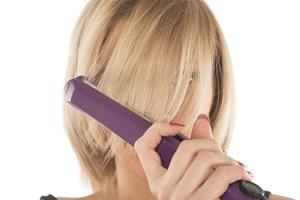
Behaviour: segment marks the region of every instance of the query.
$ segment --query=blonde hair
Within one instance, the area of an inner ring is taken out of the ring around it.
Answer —
[[[98,90],[152,122],[165,120],[169,121],[173,120],[186,125],[185,130],[191,130],[196,117],[201,113],[209,114],[214,137],[221,146],[226,150],[230,143],[235,117],[235,101],[234,80],[229,53],[223,34],[219,25],[213,14],[205,2],[198,0],[90,0],[82,12],[73,32],[68,66],[65,76],[65,81],[80,75],[84,75],[90,83],[96,86]],[[90,182],[94,191],[106,190],[116,183],[115,164],[115,154],[118,147],[128,145],[109,130],[88,116],[77,110],[64,101],[63,107],[64,113],[64,125],[80,164],[83,174]]]

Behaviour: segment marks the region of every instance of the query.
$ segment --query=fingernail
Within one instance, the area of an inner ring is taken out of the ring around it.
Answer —
[[[237,161],[239,165],[245,168],[247,168],[242,162],[238,161]]]
[[[184,127],[185,125],[175,122],[171,122],[173,121],[169,122],[169,124],[173,125],[180,126]]]
[[[198,119],[203,118],[201,119],[206,119],[210,124],[210,120],[209,117],[205,114],[201,114],[196,118]]]
[[[253,178],[254,178],[254,177],[253,173],[247,170],[246,170],[249,175]]]

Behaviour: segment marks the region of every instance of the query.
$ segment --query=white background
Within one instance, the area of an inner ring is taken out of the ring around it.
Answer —
[[[0,90],[0,193],[1,199],[38,199],[42,195],[50,193],[56,196],[77,197],[89,194],[91,190],[80,181],[78,164],[62,126],[62,100],[63,78],[67,64],[68,48],[71,32],[80,13],[87,1],[56,0],[46,1],[34,0],[22,1],[0,1],[0,65],[1,69]],[[299,1],[289,0],[282,1],[270,0],[253,0],[249,1],[231,0],[224,1],[212,0],[207,0],[222,27],[230,49],[234,68],[237,96],[237,117],[234,135],[229,153],[234,158],[243,162],[255,176],[254,182],[271,192],[296,198],[300,198],[299,183],[299,156],[300,150],[299,139],[300,129],[299,125],[300,101],[300,63],[299,59],[300,37],[299,21],[300,17],[300,8]]]

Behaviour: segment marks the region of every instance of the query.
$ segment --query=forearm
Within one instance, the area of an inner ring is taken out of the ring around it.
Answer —
[[[275,194],[271,194],[269,198],[269,200],[296,200],[288,197],[280,196]]]

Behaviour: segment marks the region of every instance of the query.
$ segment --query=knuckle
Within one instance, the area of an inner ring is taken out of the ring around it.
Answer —
[[[239,166],[238,162],[236,160],[229,156],[224,154],[221,154],[228,162],[230,165],[235,165]]]
[[[212,146],[216,148],[219,152],[223,152],[223,150],[219,143],[214,139],[210,138],[207,139],[211,142]]]
[[[243,167],[242,167],[239,165],[233,165],[232,168],[232,170],[236,172],[242,174],[240,173],[244,173],[244,171]]]
[[[215,139],[211,138],[207,138],[207,140],[208,140],[212,143],[216,145],[218,145],[218,143]]]
[[[243,168],[241,166],[235,165],[233,166],[232,166],[231,170],[232,171],[228,172],[232,174],[232,178],[231,176],[228,180],[227,178],[228,183],[234,182],[233,181],[238,179],[242,179],[245,173]]]
[[[242,178],[244,173],[244,169],[241,166],[237,165],[233,165],[231,166],[220,166],[216,168],[214,173],[215,173],[219,176],[225,177],[224,178],[225,182],[229,184],[230,183],[231,183],[234,178],[234,180]]]
[[[153,124],[145,131],[144,135],[146,135],[150,132],[154,131],[158,129],[159,126],[160,128],[160,122],[153,122]]]
[[[160,127],[162,126],[163,122],[161,122],[157,121],[153,123],[151,127],[150,125],[150,129],[155,129],[156,130]]]
[[[189,143],[192,143],[188,140],[184,140],[181,142],[180,143],[178,147],[179,152],[180,151],[187,152],[191,150],[191,144]]]
[[[144,135],[149,134],[151,132],[157,132],[158,133],[163,125],[163,122],[161,122],[157,121],[159,122],[154,122],[146,131]]]
[[[216,168],[214,172],[217,176],[220,176],[224,174],[228,174],[228,167],[224,166],[220,166]]]
[[[229,174],[231,173],[229,169],[228,171],[228,167],[222,166],[218,167],[217,167],[213,173],[217,176],[215,177],[223,177],[222,180],[223,184],[227,185],[230,181],[231,177],[230,179],[231,175]]]
[[[234,165],[233,167],[235,168],[235,172],[236,170],[238,174],[239,173],[241,179],[246,173],[247,175],[246,168],[245,170],[242,166],[238,165]]]

